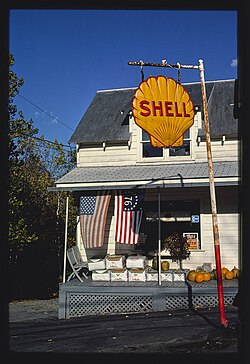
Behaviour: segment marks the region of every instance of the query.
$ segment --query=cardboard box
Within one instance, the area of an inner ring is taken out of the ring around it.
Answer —
[[[127,257],[126,262],[126,267],[130,269],[131,268],[138,268],[145,269],[147,265],[147,257],[142,255],[134,255],[136,256],[131,256]]]
[[[131,268],[128,272],[128,280],[131,281],[136,281],[145,282],[146,280],[146,274],[144,269],[138,268]]]
[[[111,271],[103,269],[105,270],[96,270],[92,271],[92,280],[95,281],[110,281],[110,272]]]
[[[173,281],[185,281],[186,272],[182,271],[174,271],[173,274]]]
[[[89,271],[100,270],[102,270],[106,268],[106,262],[105,258],[98,257],[94,257],[88,260],[88,267]]]
[[[112,269],[111,272],[111,281],[127,281],[128,279],[128,273],[126,268],[123,268],[119,269]]]
[[[161,281],[167,281],[172,282],[173,280],[173,271],[172,271],[168,270],[170,271],[161,272]]]
[[[146,281],[158,281],[158,271],[151,268],[149,268],[146,272]]]
[[[120,269],[125,267],[126,261],[125,256],[119,255],[107,255],[106,258],[106,269]]]

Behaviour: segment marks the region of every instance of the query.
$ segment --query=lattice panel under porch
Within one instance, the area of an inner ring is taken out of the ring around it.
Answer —
[[[218,306],[218,297],[215,295],[193,295],[192,299],[192,303],[194,308],[199,307],[204,307],[202,306],[210,307],[214,307]],[[224,294],[224,306],[233,304],[234,296],[225,296]]]
[[[165,299],[166,301],[166,310],[177,309],[185,309],[189,308],[189,301],[187,296],[178,295],[169,296],[171,295],[166,295]],[[214,307],[218,306],[218,300],[217,296],[213,295],[193,295],[192,298],[192,302],[193,308],[200,307]],[[226,305],[230,305],[233,303],[234,297],[235,296],[224,296],[224,303],[226,307]]]
[[[165,299],[166,301],[166,310],[178,309],[187,308],[189,307],[188,302],[188,297],[186,296],[178,295],[180,296],[175,295],[171,296],[172,295],[166,295]]]
[[[76,294],[69,294],[69,317],[78,317],[86,315],[109,314],[115,313],[144,312],[148,312],[152,311],[153,307],[152,296],[140,295],[100,295],[92,294],[94,295],[86,294],[88,295]]]

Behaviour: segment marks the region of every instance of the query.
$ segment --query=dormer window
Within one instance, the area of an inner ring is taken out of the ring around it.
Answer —
[[[142,130],[142,157],[145,158],[163,157],[163,150],[164,149],[151,146],[149,134]]]
[[[171,157],[186,156],[190,156],[191,152],[191,146],[190,129],[188,129],[184,134],[183,146],[173,148],[169,148],[169,156]]]
[[[184,158],[189,157],[190,159],[191,153],[191,129],[190,129],[185,132],[183,145],[179,147],[169,148],[159,148],[151,146],[150,139],[149,135],[145,132],[146,131],[141,130],[141,152],[142,160],[168,160],[173,158],[174,157],[183,159]]]

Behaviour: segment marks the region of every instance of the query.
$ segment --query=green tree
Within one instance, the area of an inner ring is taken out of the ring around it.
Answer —
[[[36,287],[39,292],[52,290],[52,285],[56,286],[60,274],[64,236],[64,224],[65,218],[63,208],[63,202],[65,198],[65,193],[56,193],[48,191],[48,187],[53,186],[55,180],[71,169],[75,163],[75,152],[68,147],[66,151],[64,146],[56,140],[52,143],[45,140],[43,136],[38,137],[39,130],[34,127],[32,119],[26,121],[22,112],[17,110],[14,100],[24,82],[23,78],[18,78],[12,69],[15,60],[10,54],[9,59],[10,68],[9,73],[9,192],[8,198],[9,210],[9,232],[10,268],[12,276],[13,286],[17,285],[16,279],[23,280],[19,286],[20,290],[19,295],[25,295],[24,285],[32,293],[29,287]],[[69,232],[75,230],[76,214],[72,195],[70,207]]]

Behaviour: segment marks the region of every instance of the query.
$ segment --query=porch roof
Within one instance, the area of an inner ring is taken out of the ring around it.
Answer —
[[[201,162],[199,163],[186,163],[172,164],[150,165],[114,166],[90,167],[76,167],[68,173],[55,182],[55,186],[48,189],[52,191],[63,190],[96,190],[130,188],[181,187],[188,187],[209,186],[209,176],[207,162]],[[237,185],[239,182],[239,170],[237,161],[221,161],[217,162],[213,162],[214,177],[215,185]]]

